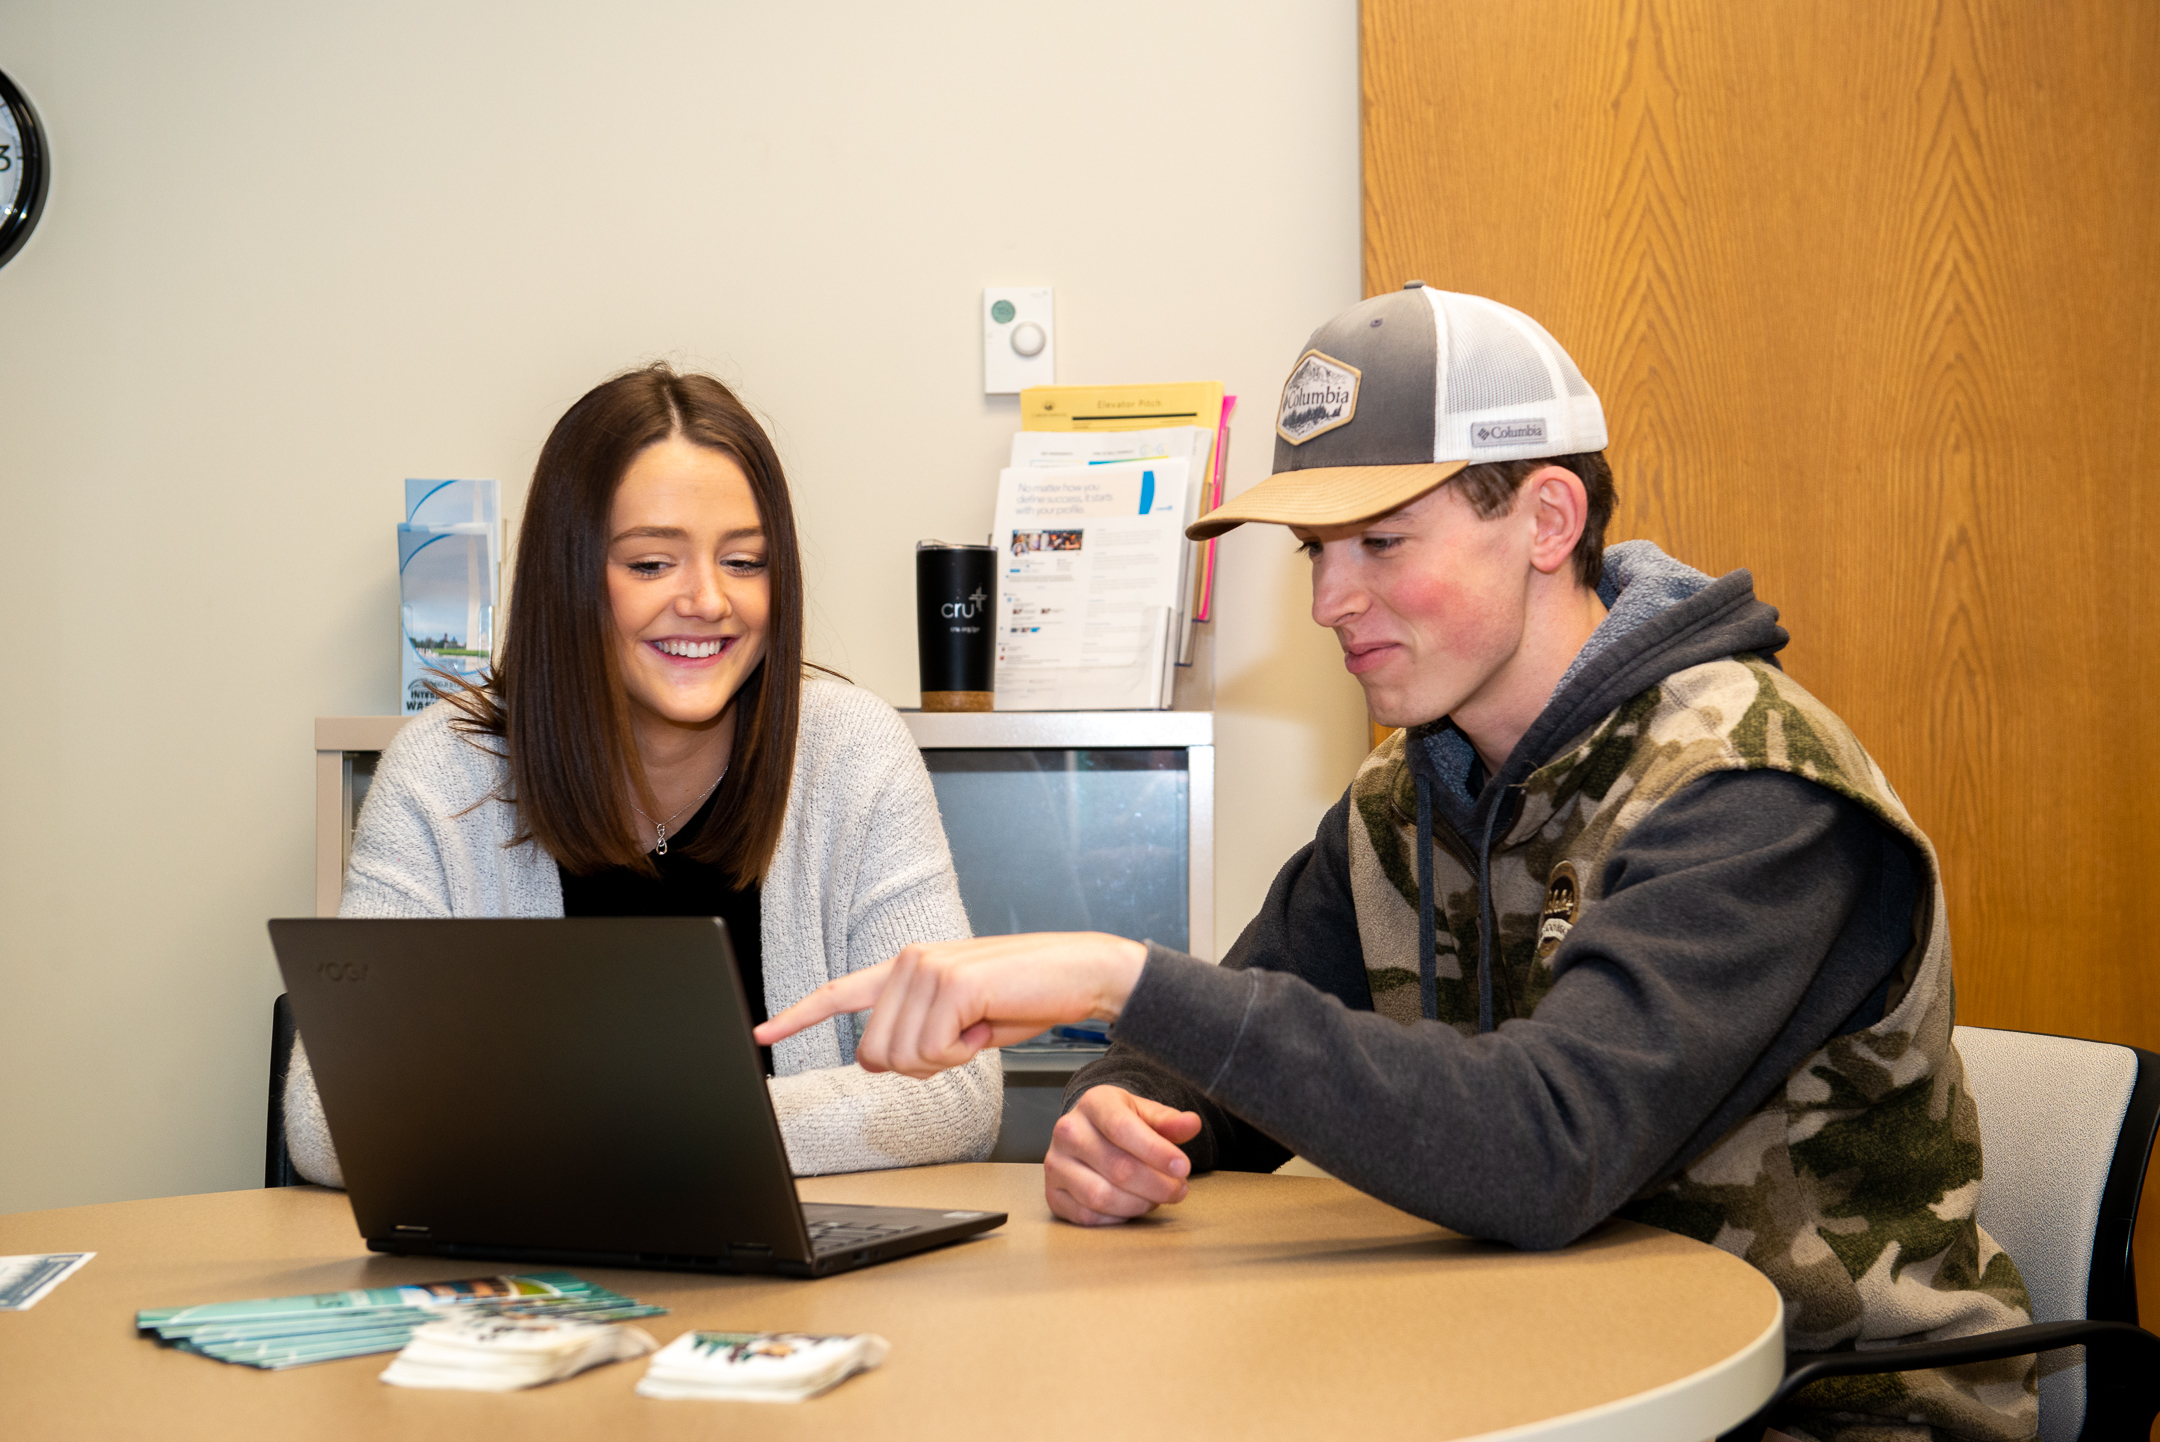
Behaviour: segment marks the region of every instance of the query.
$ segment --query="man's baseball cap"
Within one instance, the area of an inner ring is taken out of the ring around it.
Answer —
[[[1413,280],[1402,290],[1363,301],[1314,332],[1282,390],[1276,423],[1274,474],[1188,527],[1192,540],[1209,538],[1249,521],[1321,527],[1385,516],[1475,463],[1594,453],[1608,443],[1602,405],[1573,362],[1542,325],[1517,310],[1481,297],[1437,290]]]

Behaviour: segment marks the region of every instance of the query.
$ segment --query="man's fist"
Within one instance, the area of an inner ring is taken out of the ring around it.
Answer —
[[[1081,1225],[1108,1225],[1144,1215],[1158,1205],[1179,1202],[1186,1194],[1190,1163],[1178,1145],[1195,1137],[1202,1126],[1198,1114],[1174,1109],[1108,1084],[1085,1091],[1076,1106],[1056,1123],[1045,1163],[1046,1200],[1055,1215]]]

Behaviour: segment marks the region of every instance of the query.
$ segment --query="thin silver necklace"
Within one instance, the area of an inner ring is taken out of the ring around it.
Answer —
[[[712,795],[727,773],[728,767],[724,765],[722,771],[711,786],[694,801],[686,804],[664,820],[656,822],[633,801],[633,810],[642,818],[655,825],[656,835],[655,855],[665,856],[668,851],[666,827],[686,810],[701,804]]]

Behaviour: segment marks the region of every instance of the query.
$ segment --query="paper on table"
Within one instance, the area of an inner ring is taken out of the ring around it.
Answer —
[[[517,1390],[562,1379],[595,1366],[650,1354],[658,1345],[648,1333],[633,1325],[598,1323],[570,1318],[464,1316],[449,1316],[418,1328],[380,1378],[384,1383],[412,1388],[493,1391]]]
[[[528,1299],[605,1291],[565,1271],[406,1284],[379,1288],[237,1300],[175,1308],[141,1309],[137,1315],[137,1328],[170,1336],[230,1322],[299,1316],[314,1320],[325,1314],[348,1317],[361,1313],[396,1312],[419,1306],[468,1303],[498,1299]]]
[[[145,1309],[137,1313],[137,1328],[164,1343],[224,1362],[274,1370],[401,1348],[415,1330],[445,1315],[569,1318],[585,1321],[615,1321],[664,1314],[664,1308],[643,1304],[564,1271],[411,1284],[392,1287],[203,1304],[194,1307]]]
[[[996,703],[999,710],[1158,708],[1166,704],[1181,570],[1182,520],[1187,506],[1189,461],[1183,456],[1093,466],[1007,469],[1001,476],[993,544],[1000,550]]]
[[[858,1372],[876,1367],[889,1355],[890,1343],[876,1334],[827,1336],[787,1333],[692,1332],[681,1335],[655,1356],[635,1390],[642,1396],[673,1400],[711,1399],[786,1402],[808,1400]]]
[[[36,1254],[0,1257],[0,1311],[25,1311],[35,1305],[95,1255],[93,1251],[80,1253]]]

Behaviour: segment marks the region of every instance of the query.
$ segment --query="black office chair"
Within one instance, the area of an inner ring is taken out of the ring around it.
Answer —
[[[1769,1404],[1719,1442],[1761,1442],[1771,1412],[1809,1384],[1826,1378],[1934,1368],[2041,1353],[2040,1442],[2111,1442],[2147,1436],[2160,1409],[2160,1337],[2139,1327],[2131,1244],[2142,1185],[2160,1118],[2160,1056],[2138,1049],[2034,1033],[1959,1027],[1954,1034],[1981,1121],[1984,1174],[1979,1222],[2017,1262],[2033,1300],[2034,1324],[1965,1338],[1858,1351],[1788,1354],[1784,1378]]]
[[[274,1003],[270,1057],[265,1172],[264,1187],[300,1186],[303,1181],[294,1168],[285,1142],[284,1093],[296,1032],[289,996],[281,994]]]

